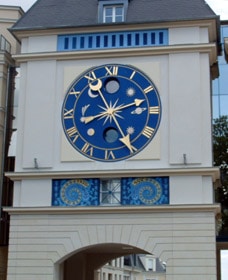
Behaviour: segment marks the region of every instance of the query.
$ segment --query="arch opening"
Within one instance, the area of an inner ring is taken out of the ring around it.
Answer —
[[[64,280],[74,280],[78,279],[83,280],[116,280],[114,279],[122,280],[131,279],[132,274],[143,272],[147,276],[152,273],[155,273],[159,266],[159,274],[165,275],[165,265],[156,256],[152,255],[147,251],[141,249],[127,244],[121,244],[105,243],[103,244],[95,245],[83,248],[79,251],[73,253],[63,260],[60,264],[56,264],[56,275],[55,279]],[[162,280],[166,278],[157,278],[156,279]],[[137,280],[137,277],[133,278]],[[147,277],[146,279],[151,279]]]

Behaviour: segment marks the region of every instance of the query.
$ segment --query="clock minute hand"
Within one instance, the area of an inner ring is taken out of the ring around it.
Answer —
[[[132,152],[133,152],[133,150],[130,140],[130,135],[128,134],[122,138],[119,138],[120,141],[124,144],[125,144],[128,149]]]
[[[112,117],[118,129],[123,137],[118,139],[123,143],[124,144],[125,144],[128,149],[132,152],[133,152],[133,146],[131,144],[130,140],[130,136],[129,134],[125,135],[124,134],[114,114],[113,113]]]

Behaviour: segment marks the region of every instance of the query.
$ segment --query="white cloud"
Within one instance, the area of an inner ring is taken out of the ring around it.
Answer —
[[[26,11],[37,1],[35,0],[0,0],[0,5],[7,5],[18,6],[22,7],[24,11]]]
[[[228,0],[206,0],[206,1],[208,4],[217,15],[220,15],[220,18],[223,20],[227,20],[228,18]]]

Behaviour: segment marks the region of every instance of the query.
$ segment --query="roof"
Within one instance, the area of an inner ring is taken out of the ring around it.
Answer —
[[[98,20],[98,0],[38,0],[11,29],[13,31],[21,30],[42,29],[62,28],[99,25]],[[204,0],[129,0],[126,23],[142,23],[186,20],[209,19],[217,17],[213,11]]]

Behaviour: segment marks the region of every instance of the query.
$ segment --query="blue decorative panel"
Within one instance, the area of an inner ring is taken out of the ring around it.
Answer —
[[[121,205],[154,205],[169,204],[169,177],[157,177],[155,178],[122,178],[121,187],[122,185],[121,200]]]
[[[100,179],[73,179],[69,180],[52,180],[52,206],[95,206],[99,205]]]
[[[144,47],[151,46],[168,45],[168,29],[162,29],[160,30],[147,30],[118,32],[98,33],[77,34],[69,35],[58,35],[58,51],[65,51],[88,50],[104,49],[121,48],[125,48]]]

